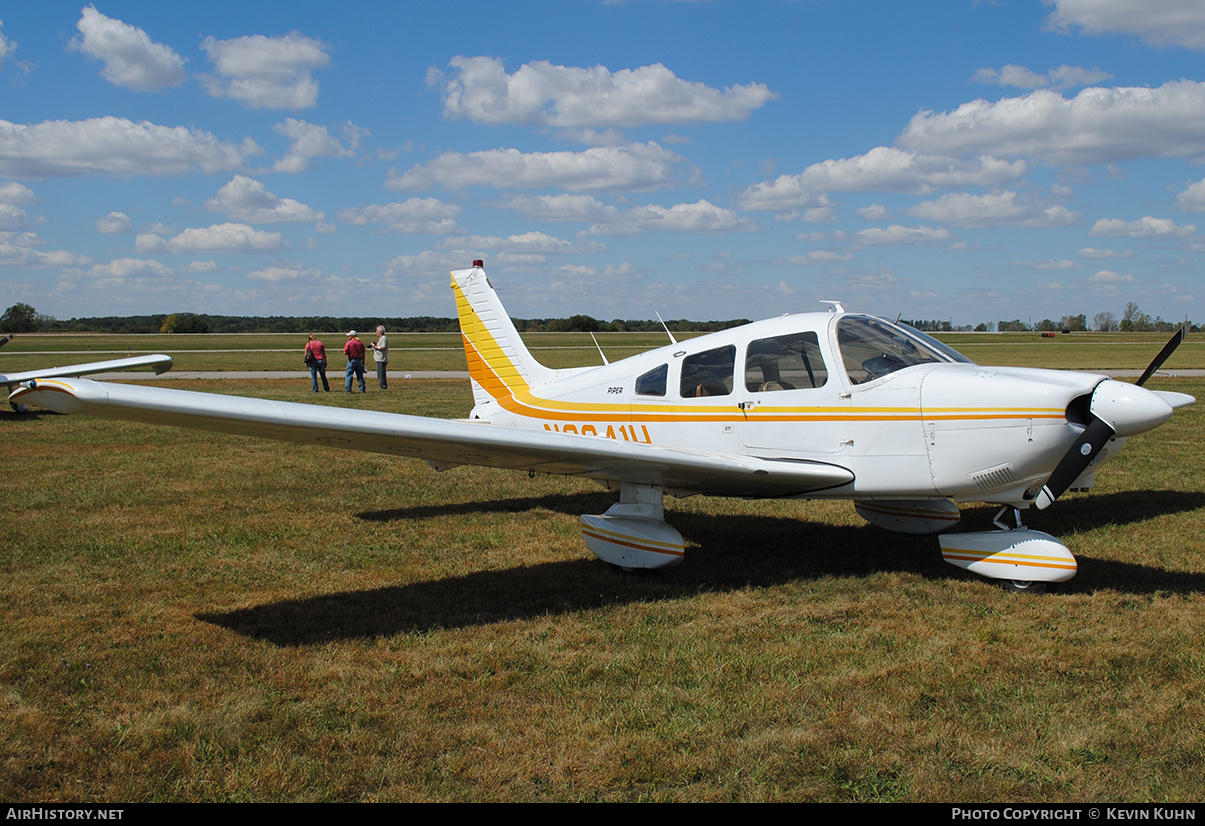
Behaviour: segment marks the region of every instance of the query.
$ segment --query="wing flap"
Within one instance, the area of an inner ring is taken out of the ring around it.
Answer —
[[[419,459],[438,464],[469,464],[664,486],[676,490],[731,496],[791,496],[845,485],[855,478],[848,469],[823,462],[777,461],[639,444],[598,437],[397,414],[92,381],[52,379],[14,392],[10,399],[59,411],[281,440],[303,444],[339,447]]]

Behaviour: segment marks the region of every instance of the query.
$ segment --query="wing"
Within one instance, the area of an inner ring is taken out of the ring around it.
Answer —
[[[170,369],[173,363],[172,356],[160,354],[134,357],[58,367],[48,368],[6,375],[0,374],[0,385],[11,386],[18,383],[35,380],[86,375],[105,372],[133,369],[141,367],[152,367],[157,375]]]
[[[324,445],[422,459],[436,467],[469,464],[664,486],[671,491],[754,497],[793,496],[849,484],[855,477],[848,469],[825,462],[779,461],[669,448],[597,437],[494,425],[478,422],[449,420],[130,385],[51,379],[15,391],[10,399],[66,413],[86,413],[104,417],[262,437],[312,445]]]

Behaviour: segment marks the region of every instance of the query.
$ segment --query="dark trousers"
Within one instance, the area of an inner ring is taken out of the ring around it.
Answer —
[[[329,385],[326,374],[326,364],[325,360],[316,360],[310,362],[310,369],[312,381],[312,388],[313,392],[318,392],[318,378],[320,375],[324,391],[329,391]]]

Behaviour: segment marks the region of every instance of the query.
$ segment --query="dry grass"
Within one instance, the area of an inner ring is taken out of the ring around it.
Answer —
[[[0,798],[12,801],[603,800],[1194,801],[1203,795],[1205,637],[1205,459],[1198,451],[1202,407],[1132,443],[1100,476],[1094,494],[1070,496],[1029,523],[1063,537],[1081,561],[1081,573],[1058,596],[1014,596],[942,563],[934,540],[891,535],[860,523],[848,504],[691,499],[669,503],[669,518],[688,540],[687,563],[662,575],[624,576],[591,557],[581,542],[576,515],[603,510],[613,498],[588,482],[468,468],[435,473],[421,463],[75,417],[0,414],[3,573],[0,596]],[[463,382],[411,382],[384,394],[320,396],[322,402],[445,416],[461,416],[472,403]],[[207,389],[309,401],[308,382],[190,382]],[[1176,381],[1158,385],[1205,395],[1205,382]],[[970,509],[968,523],[986,526],[991,508]]]

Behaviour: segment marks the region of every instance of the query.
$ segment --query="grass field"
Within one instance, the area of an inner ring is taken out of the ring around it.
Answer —
[[[1088,494],[1070,494],[1027,522],[1062,538],[1079,558],[1081,572],[1056,595],[1013,595],[941,562],[935,539],[902,537],[865,525],[848,503],[667,500],[667,517],[688,541],[686,563],[659,575],[624,575],[594,559],[581,542],[577,514],[602,512],[615,498],[590,482],[471,468],[436,473],[419,462],[76,417],[0,412],[3,577],[0,588],[0,798],[9,801],[562,801],[1197,801],[1205,792],[1205,457],[1198,453],[1205,407],[1196,405],[1153,433],[1134,438]],[[385,394],[320,396],[321,402],[444,417],[463,416],[472,404],[466,381],[410,381]],[[187,388],[310,402],[307,381],[190,381]],[[1150,386],[1205,396],[1205,380],[1154,379]],[[967,528],[987,528],[993,508],[965,510]],[[1132,348],[1140,368],[1163,343]],[[1023,339],[1016,353],[1051,353]],[[1193,367],[1202,348],[1184,346]]]

